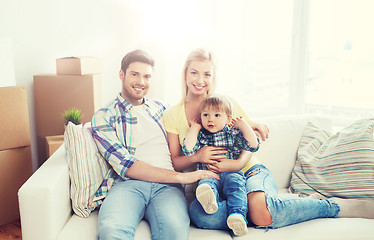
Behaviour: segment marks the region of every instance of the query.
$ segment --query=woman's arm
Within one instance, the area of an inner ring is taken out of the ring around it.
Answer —
[[[184,156],[179,142],[179,135],[167,132],[167,136],[168,140],[169,148],[171,155],[172,162],[175,170],[178,171],[182,171],[190,167],[195,163],[196,163],[195,155],[191,156]]]
[[[191,126],[188,132],[184,141],[184,145],[186,149],[186,150],[190,151],[193,150],[197,142],[198,136],[201,129],[201,124],[196,121],[198,120],[194,119],[191,122]],[[191,154],[187,154],[185,155],[189,155]]]
[[[261,138],[264,142],[268,137],[269,133],[269,129],[267,125],[262,123],[251,121],[253,120],[249,120],[248,122],[251,127],[255,132],[258,137],[262,136],[261,137]]]
[[[206,146],[200,149],[197,153],[192,156],[184,156],[180,144],[179,139],[179,135],[167,132],[170,154],[171,152],[171,157],[174,168],[177,171],[182,171],[190,167],[194,164],[198,162],[209,164],[215,163],[219,160],[221,160],[224,158],[227,151],[223,148]]]

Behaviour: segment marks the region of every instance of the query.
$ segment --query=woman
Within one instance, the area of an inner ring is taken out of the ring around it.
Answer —
[[[183,98],[181,102],[167,110],[164,115],[164,122],[167,133],[172,160],[175,170],[180,171],[188,169],[198,162],[207,164],[210,170],[219,173],[230,171],[237,171],[242,169],[246,177],[246,182],[248,205],[248,214],[247,219],[249,223],[259,227],[277,228],[312,219],[327,217],[359,217],[374,218],[374,203],[361,200],[332,199],[322,200],[310,198],[305,199],[301,198],[279,199],[277,191],[277,187],[271,172],[250,153],[241,154],[238,161],[224,158],[225,150],[217,147],[205,147],[201,149],[193,156],[183,156],[181,146],[190,126],[189,122],[193,119],[198,117],[198,108],[202,100],[213,92],[215,83],[215,68],[212,54],[200,48],[191,52],[186,61],[183,73]],[[191,219],[199,228],[216,229],[228,229],[226,222],[227,216],[226,202],[223,200],[218,203],[218,211],[213,214],[206,214],[196,199],[191,203],[189,210]],[[259,132],[264,141],[268,136],[269,130],[266,125],[249,121],[250,126]],[[233,100],[234,110],[233,118],[243,116],[248,121],[243,109]],[[243,170],[244,163],[250,158]]]

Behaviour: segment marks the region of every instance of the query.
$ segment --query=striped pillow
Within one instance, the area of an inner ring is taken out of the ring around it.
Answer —
[[[70,196],[72,203],[73,210],[79,217],[88,217],[92,211],[100,204],[93,196],[101,184],[105,175],[108,170],[108,166],[106,162],[98,151],[98,150],[91,134],[91,123],[89,122],[82,127],[82,125],[76,125],[70,122],[69,122],[65,129],[64,140],[66,151],[71,185],[70,192]]]
[[[307,196],[315,192],[317,192],[327,197],[336,196],[346,198],[374,199],[374,147],[373,134],[374,118],[358,120],[337,133],[332,135],[325,131],[320,129],[311,123],[308,123],[305,129],[299,145],[296,163],[292,172],[292,176],[290,186],[291,191],[297,193],[301,196]]]

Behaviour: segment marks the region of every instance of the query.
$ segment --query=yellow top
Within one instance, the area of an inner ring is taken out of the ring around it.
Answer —
[[[181,146],[183,145],[183,141],[185,137],[186,137],[190,127],[189,126],[185,112],[185,105],[183,100],[181,102],[171,107],[166,110],[163,116],[163,120],[165,128],[167,132],[179,135],[179,141]],[[248,118],[244,111],[237,102],[230,98],[233,108],[233,118],[242,117],[248,122]],[[244,173],[254,165],[260,163],[254,154],[248,162],[242,169]]]

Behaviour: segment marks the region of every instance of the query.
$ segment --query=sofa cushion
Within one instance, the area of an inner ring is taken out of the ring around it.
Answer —
[[[89,122],[82,127],[82,125],[76,125],[70,122],[69,122],[65,129],[64,140],[71,184],[70,195],[72,202],[73,211],[80,217],[88,217],[92,210],[99,205],[102,199],[94,199],[94,195],[98,188],[102,182],[104,177],[108,170],[108,165],[99,152],[93,139],[91,132],[91,123]]]
[[[294,166],[297,154],[297,151],[302,134],[306,124],[310,121],[325,129],[331,130],[332,128],[331,120],[327,118],[313,115],[285,115],[283,116],[272,117],[257,119],[256,121],[267,124],[269,128],[269,138],[265,141],[262,142],[259,150],[256,154],[257,154],[259,160],[270,169],[276,181],[278,188],[288,188],[290,182],[292,170]]]
[[[98,209],[92,212],[88,218],[83,218],[73,215],[68,221],[64,227],[62,231],[58,237],[59,240],[69,240],[73,239],[86,240],[92,240],[97,239],[98,219]],[[190,235],[189,239],[219,240],[230,240],[232,239],[229,231],[221,230],[211,230],[199,229],[191,225],[190,230]],[[149,225],[147,221],[142,219],[137,227],[135,236],[133,240],[140,240],[151,239],[151,230]]]
[[[298,151],[298,155],[295,167],[292,172],[291,191],[298,193],[300,195],[310,195],[316,191],[327,197],[335,196],[349,198],[374,199],[374,183],[373,179],[374,173],[374,145],[373,136],[374,118],[359,120],[333,135],[332,134],[317,127],[313,124],[309,122],[303,134]]]

